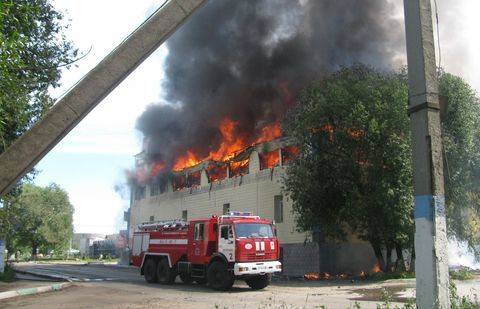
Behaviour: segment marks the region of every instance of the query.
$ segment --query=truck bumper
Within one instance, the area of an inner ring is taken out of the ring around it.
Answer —
[[[234,275],[238,276],[245,275],[249,275],[262,274],[278,272],[282,271],[282,264],[278,261],[269,261],[265,262],[261,262],[241,263],[234,263]]]

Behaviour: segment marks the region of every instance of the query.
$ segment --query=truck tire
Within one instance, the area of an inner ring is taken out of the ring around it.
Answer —
[[[262,289],[266,287],[270,284],[271,276],[268,274],[263,274],[265,275],[260,275],[252,277],[246,280],[247,285],[254,290],[258,290]]]
[[[234,277],[232,273],[228,269],[226,263],[219,261],[215,261],[208,267],[207,274],[207,279],[208,283],[213,289],[222,291],[229,290],[233,285],[234,281]]]
[[[149,283],[156,283],[158,279],[157,276],[157,264],[155,260],[151,258],[147,258],[144,265],[144,276],[145,280]]]
[[[169,264],[167,259],[163,258],[158,262],[157,269],[157,274],[158,282],[162,284],[172,284],[175,280],[176,275],[177,275],[174,269],[170,268]]]

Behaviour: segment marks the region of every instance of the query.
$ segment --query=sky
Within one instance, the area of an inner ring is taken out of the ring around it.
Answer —
[[[162,66],[168,50],[162,45],[102,102],[48,154],[38,163],[37,168],[40,172],[35,181],[39,186],[55,182],[68,191],[74,209],[74,232],[111,234],[124,227],[123,212],[129,205],[128,191],[116,192],[115,187],[125,185],[125,170],[133,166],[133,156],[141,150],[141,135],[135,129],[135,121],[148,104],[162,101],[161,81],[164,75]],[[129,1],[125,0],[53,0],[54,7],[65,14],[65,19],[70,25],[66,32],[67,38],[72,41],[82,54],[90,51],[86,57],[77,63],[78,67],[63,71],[60,88],[52,89],[52,96],[58,98],[92,68],[155,10],[164,1],[144,0]],[[477,32],[480,27],[480,19],[476,16],[480,9],[480,0],[462,0],[455,3],[451,0],[438,0],[440,23],[440,43],[443,67],[448,71],[462,76],[478,90],[480,89],[480,56],[480,42]],[[397,3],[401,8],[402,0],[389,0]]]

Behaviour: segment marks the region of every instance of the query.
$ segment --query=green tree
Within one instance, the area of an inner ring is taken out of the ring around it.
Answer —
[[[324,235],[334,239],[344,239],[348,233],[353,233],[370,242],[383,270],[392,269],[390,256],[393,248],[400,254],[403,248],[413,248],[413,196],[410,133],[409,120],[407,115],[408,89],[405,74],[381,73],[366,67],[358,66],[353,68],[344,69],[326,79],[308,86],[299,97],[299,104],[291,113],[285,125],[287,134],[295,138],[301,149],[301,156],[290,165],[285,183],[285,191],[293,199],[293,207],[300,230],[308,231],[320,228]],[[445,146],[450,178],[447,182],[447,204],[450,230],[461,240],[468,240],[475,232],[475,223],[478,218],[478,210],[467,228],[457,221],[460,215],[470,214],[478,208],[478,172],[471,167],[478,154],[478,124],[471,119],[478,119],[478,103],[472,90],[460,79],[444,73],[441,77],[441,92],[448,103],[448,109],[444,117],[444,132],[455,144],[450,141]],[[472,142],[469,149],[457,149],[460,140]],[[462,128],[457,133],[458,122],[471,129],[467,132]],[[470,181],[457,182],[451,175]],[[382,256],[382,248],[387,249],[387,257]],[[467,110],[470,116],[461,115]],[[467,195],[470,199],[462,203]],[[475,241],[468,242],[472,247]]]
[[[471,87],[459,77],[446,73],[442,73],[439,83],[441,99],[446,104],[442,115],[442,127],[443,143],[445,151],[444,173],[445,177],[447,219],[450,233],[460,240],[466,241],[476,256],[480,257],[479,247],[480,241],[480,101]]]
[[[54,9],[49,0],[0,0],[0,154],[4,151],[10,144],[32,126],[53,105],[53,100],[48,92],[50,88],[58,87],[62,68],[68,68],[72,64],[77,53],[71,42],[66,39],[64,35],[65,26],[62,25],[62,15]],[[9,212],[11,200],[20,193],[22,187],[18,186],[12,190],[10,194],[0,198],[0,238],[11,238],[12,224],[8,219],[15,216]],[[36,174],[32,172],[22,181],[29,181]],[[11,250],[11,243],[7,242],[7,248]]]
[[[0,140],[0,153],[29,128],[44,114],[53,103],[48,91],[50,87],[58,87],[62,67],[67,67],[74,61],[77,51],[64,36],[64,27],[61,23],[62,15],[54,9],[49,0],[0,0]]]
[[[31,249],[33,258],[38,250],[43,253],[47,253],[51,250],[61,251],[67,249],[72,238],[73,234],[73,207],[69,200],[67,192],[54,183],[46,187],[41,187],[30,184],[25,184],[20,195],[16,197],[14,202],[9,205],[10,209],[10,214],[15,214],[15,216],[10,218],[13,230],[11,241],[18,247]]]

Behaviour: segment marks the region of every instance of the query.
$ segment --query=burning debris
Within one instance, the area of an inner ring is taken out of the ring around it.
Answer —
[[[365,280],[369,278],[369,277],[373,277],[376,273],[367,274],[365,271],[361,271],[360,273],[356,274],[348,274],[344,273],[333,275],[327,272],[322,273],[314,272],[306,273],[304,276],[304,280],[311,281],[318,281],[322,280],[326,281],[333,280]]]

